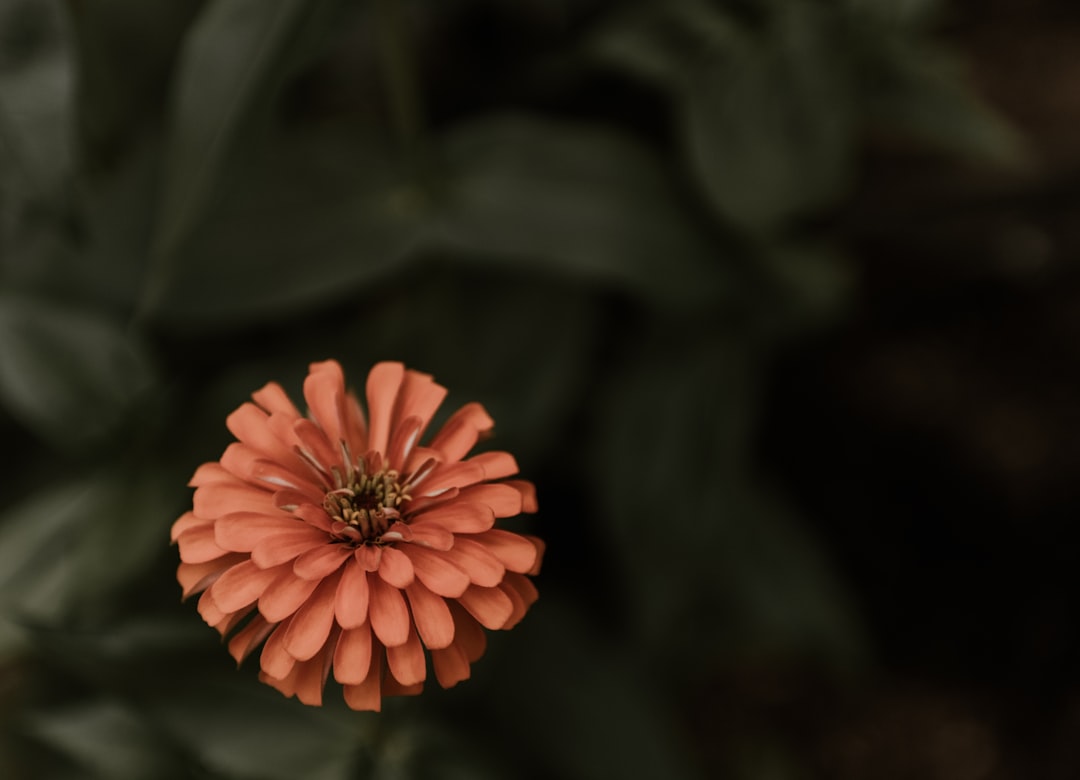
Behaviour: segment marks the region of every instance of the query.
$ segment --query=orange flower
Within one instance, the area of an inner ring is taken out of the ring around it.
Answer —
[[[481,405],[471,402],[454,413],[425,447],[418,442],[447,391],[428,376],[388,361],[374,366],[367,379],[367,421],[354,393],[346,391],[342,369],[335,360],[312,364],[302,390],[310,413],[302,415],[277,383],[269,383],[228,417],[227,426],[239,441],[229,445],[218,462],[203,464],[192,477],[193,507],[173,524],[172,537],[181,550],[178,577],[185,597],[200,592],[199,614],[228,640],[229,651],[239,664],[262,643],[260,680],[309,705],[319,705],[331,668],[353,710],[380,710],[382,696],[419,694],[427,675],[426,646],[437,681],[446,689],[469,677],[471,664],[486,650],[485,629],[507,629],[518,623],[538,594],[527,575],[537,573],[544,546],[540,540],[494,527],[496,519],[536,511],[535,489],[530,482],[504,479],[518,473],[512,455],[497,451],[464,457],[494,424]]]

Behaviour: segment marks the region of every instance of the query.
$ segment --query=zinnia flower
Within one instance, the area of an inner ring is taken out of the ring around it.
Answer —
[[[465,457],[494,424],[481,405],[471,402],[455,412],[425,446],[419,442],[447,391],[426,375],[389,361],[374,366],[366,380],[367,420],[355,395],[346,390],[342,369],[335,360],[312,364],[303,388],[309,415],[302,415],[277,383],[268,383],[228,417],[226,425],[239,441],[229,445],[219,461],[201,465],[193,475],[193,510],[177,519],[171,532],[182,557],[177,575],[185,597],[201,592],[197,611],[222,635],[238,665],[262,644],[260,680],[309,705],[319,705],[331,669],[353,710],[380,710],[382,696],[419,694],[427,675],[426,647],[437,682],[446,689],[465,679],[487,645],[484,629],[509,629],[521,619],[538,594],[527,575],[538,571],[543,549],[541,540],[494,527],[496,519],[536,511],[535,490],[530,482],[504,479],[518,473],[513,456],[499,450]]]

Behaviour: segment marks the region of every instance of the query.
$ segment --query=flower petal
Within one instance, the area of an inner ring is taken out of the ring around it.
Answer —
[[[418,417],[412,416],[397,424],[390,438],[386,459],[389,466],[400,471],[404,471],[408,457],[415,447],[419,439],[423,426],[422,420]]]
[[[177,540],[180,550],[180,557],[183,562],[195,564],[208,562],[226,555],[229,551],[221,548],[216,542],[213,525],[208,524],[191,527],[180,534]]]
[[[312,363],[303,385],[303,393],[311,416],[332,444],[336,444],[344,439],[344,421],[342,412],[345,392],[344,374],[339,363],[333,359],[321,362]]]
[[[255,615],[253,619],[230,639],[228,643],[228,650],[238,665],[246,659],[260,643],[264,641],[275,628],[274,624],[269,623],[259,615]]]
[[[332,474],[335,466],[340,471],[343,465],[343,461],[339,443],[331,443],[324,432],[314,422],[302,417],[291,425],[301,451],[307,459],[316,462],[325,474]]]
[[[221,458],[221,464],[237,477],[257,486],[276,491],[282,488],[291,488],[302,493],[312,501],[320,501],[324,493],[323,489],[307,477],[308,472],[300,474],[272,460],[266,458],[249,446],[235,441],[227,447]]]
[[[297,557],[293,563],[293,571],[300,578],[319,580],[329,576],[338,570],[344,561],[352,555],[352,550],[347,544],[325,544],[311,549]]]
[[[524,616],[529,608],[538,599],[538,593],[535,587],[528,578],[520,574],[510,573],[499,586],[514,604],[514,612],[504,628],[509,629],[518,623]]]
[[[258,600],[258,610],[269,622],[279,622],[292,615],[308,598],[318,585],[317,581],[304,579],[294,576],[290,566],[284,566],[277,578],[268,585]]]
[[[182,599],[186,599],[195,593],[202,591],[211,586],[225,571],[239,563],[247,560],[247,556],[239,554],[230,554],[220,558],[197,564],[180,563],[177,572],[177,578],[182,587]]]
[[[538,506],[535,487],[532,482],[524,480],[508,480],[502,484],[512,487],[520,493],[522,497],[522,507],[521,511],[525,513],[534,513],[538,511]]]
[[[455,644],[460,646],[465,650],[466,656],[470,663],[477,661],[486,650],[487,636],[478,622],[455,600],[448,603],[455,622]]]
[[[334,600],[340,576],[333,575],[321,581],[315,590],[294,615],[284,638],[284,644],[287,651],[299,661],[305,661],[313,657],[325,644],[330,634],[334,621]]]
[[[376,636],[385,646],[390,647],[402,644],[408,640],[410,623],[410,618],[404,598],[400,590],[387,584],[378,576],[368,575],[368,584],[370,589],[369,604],[369,616],[372,628]]]
[[[217,462],[209,462],[199,466],[189,481],[187,486],[194,487],[219,482],[238,482],[237,478],[225,469]]]
[[[434,593],[419,581],[415,581],[405,590],[418,633],[425,646],[431,649],[447,648],[454,639],[454,622],[446,601]]]
[[[442,553],[430,551],[415,545],[402,546],[402,551],[411,559],[416,577],[429,589],[440,596],[456,598],[462,595],[469,585],[470,581],[468,575],[444,557]]]
[[[284,573],[285,567],[262,569],[249,560],[243,562],[231,567],[218,578],[209,589],[215,601],[225,612],[234,612],[255,602],[274,581]]]
[[[288,531],[278,532],[259,541],[251,551],[252,560],[261,567],[268,568],[294,559],[311,549],[330,544],[330,539],[326,533],[302,523],[296,523],[296,527]]]
[[[493,430],[494,422],[481,404],[473,402],[465,405],[457,410],[446,422],[430,443],[431,448],[439,451],[447,463],[461,460],[475,445],[483,434]]]
[[[403,364],[396,362],[381,362],[372,368],[368,376],[366,387],[369,417],[369,450],[385,453],[391,429],[393,412],[399,389],[404,379],[405,370]]]
[[[505,568],[499,560],[483,546],[467,538],[458,537],[452,549],[444,553],[448,560],[466,573],[473,584],[485,587],[495,587],[501,582],[506,572]]]
[[[468,611],[480,624],[489,629],[496,630],[503,628],[513,613],[513,604],[510,598],[497,587],[483,587],[476,585],[472,585],[458,598],[458,603]]]
[[[365,624],[355,628],[342,630],[335,652],[333,664],[335,680],[345,685],[360,685],[368,676],[371,668],[372,652],[372,640],[370,624]]]
[[[300,413],[281,386],[275,382],[269,382],[253,394],[252,397],[256,404],[267,413],[275,413],[299,417]]]
[[[366,571],[354,560],[346,560],[335,598],[335,614],[338,624],[347,629],[359,627],[367,621],[369,598],[369,590]]]
[[[454,536],[452,532],[434,523],[420,524],[409,527],[409,533],[406,539],[414,546],[419,546],[438,551],[448,550],[453,546]],[[401,549],[409,549],[408,546]]]
[[[521,513],[523,504],[522,493],[509,484],[501,483],[486,483],[467,487],[461,490],[460,499],[463,501],[480,503],[490,508],[495,517],[502,518],[513,517]]]
[[[484,480],[493,480],[511,476],[518,473],[518,464],[510,453],[502,451],[490,451],[473,456],[465,462],[479,466],[484,470]]]
[[[423,682],[426,676],[426,660],[421,642],[415,630],[410,625],[406,642],[400,645],[386,648],[387,664],[392,675],[402,686],[411,686]]]
[[[256,512],[266,514],[277,514],[271,491],[244,483],[217,482],[198,486],[193,497],[194,513],[201,517],[214,518],[235,512]]]
[[[447,464],[441,464],[414,488],[417,496],[430,496],[455,487],[459,488],[477,483],[485,479],[484,468],[477,464],[465,461]]]
[[[178,539],[180,535],[189,529],[213,523],[213,519],[198,518],[194,513],[189,511],[185,513],[172,524],[170,533],[171,541],[175,543]]]
[[[521,535],[501,529],[494,529],[470,538],[477,543],[481,544],[499,560],[508,571],[526,573],[535,565],[538,558],[538,551],[533,542]]]
[[[300,520],[278,513],[268,514],[244,511],[232,512],[217,519],[214,525],[215,539],[218,545],[227,550],[238,552],[250,552],[261,542],[280,534],[286,534],[305,527]]]
[[[379,576],[387,583],[394,587],[401,589],[408,587],[414,581],[414,572],[412,563],[408,556],[393,547],[385,546],[383,550],[378,572]]]
[[[465,652],[460,645],[455,643],[443,649],[436,649],[431,652],[433,667],[437,681],[445,689],[450,688],[470,677],[471,671],[470,664]]]
[[[394,415],[395,420],[405,420],[411,417],[419,418],[422,430],[427,427],[432,417],[447,395],[447,389],[434,382],[431,375],[413,370],[407,370],[404,375],[396,399]]]
[[[291,444],[276,435],[270,424],[270,420],[276,417],[284,419],[296,419],[291,414],[276,412],[269,415],[253,403],[245,403],[227,417],[226,422],[227,429],[240,441],[250,446],[270,459],[298,473],[306,473],[306,467],[302,459],[292,451]]]
[[[434,524],[456,534],[467,533],[480,533],[493,527],[496,516],[490,507],[483,503],[460,500],[445,504],[441,504],[414,517],[411,521],[413,529],[430,524]]]
[[[281,680],[287,678],[297,661],[284,647],[284,637],[288,627],[288,619],[276,625],[263,645],[259,660],[260,669],[262,674],[275,680]]]
[[[343,695],[347,704],[352,710],[381,712],[381,665],[382,650],[381,646],[372,651],[371,664],[371,669],[363,682],[357,685],[351,685],[347,684],[343,686]]]

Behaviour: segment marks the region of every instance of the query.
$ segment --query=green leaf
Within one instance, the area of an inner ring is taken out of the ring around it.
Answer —
[[[93,777],[105,780],[143,780],[150,777],[167,778],[179,776],[176,760],[148,726],[139,713],[118,702],[99,700],[37,714],[31,717],[28,724],[30,734],[65,754],[85,771],[84,777]]]
[[[152,378],[147,359],[140,345],[113,321],[94,312],[74,309],[46,300],[0,293],[0,401],[27,426],[62,448],[78,446],[102,436],[119,423],[126,409],[149,385]]]
[[[898,36],[878,36],[874,41],[877,45],[860,47],[863,105],[869,119],[892,132],[900,131],[951,154],[977,162],[987,162],[1011,166],[1019,165],[1027,159],[1029,151],[1018,133],[974,93],[962,70],[950,56],[919,42]]]
[[[748,454],[760,389],[756,380],[761,370],[751,334],[741,333],[738,341],[725,337],[702,322],[656,327],[640,342],[633,361],[612,375],[608,391],[599,395],[597,449],[594,455],[605,533],[619,555],[638,635],[660,658],[758,652],[821,656],[841,667],[859,658],[863,650],[857,624],[846,595],[814,539],[779,501],[768,499],[751,469]],[[647,420],[646,426],[629,422]]]
[[[619,288],[660,303],[699,304],[714,300],[724,283],[715,243],[702,224],[695,220],[667,171],[646,147],[615,131],[597,126],[558,122],[521,116],[498,116],[468,124],[450,132],[443,147],[447,174],[444,211],[440,216],[435,242],[477,262],[509,269],[529,269],[556,276]]]
[[[221,188],[213,211],[178,250],[176,263],[158,292],[152,316],[167,323],[202,328],[280,317],[316,305],[327,307],[353,295],[359,286],[391,271],[416,243],[425,213],[425,196],[405,181],[381,145],[347,128],[328,128],[273,136],[229,166],[229,183]]]
[[[495,668],[484,673],[499,682],[489,705],[498,721],[496,732],[506,729],[499,743],[510,740],[518,764],[533,767],[532,774],[578,780],[603,777],[690,780],[701,777],[679,725],[679,718],[661,694],[656,669],[643,667],[626,642],[605,638],[575,608],[549,593],[510,637],[498,637],[503,643],[513,643],[515,651],[484,661]]]
[[[244,124],[256,107],[271,101],[293,63],[295,47],[300,45],[307,20],[323,12],[327,4],[305,0],[217,0],[206,7],[185,39],[177,69],[165,155],[161,201],[153,245],[154,259],[142,309],[152,311],[160,296],[169,288],[170,278],[179,263],[175,253],[201,219],[221,179],[224,163],[235,150]]]
[[[806,2],[786,5],[766,32],[731,43],[698,70],[686,73],[684,111],[687,152],[705,191],[720,213],[738,225],[753,230],[764,230],[831,205],[846,191],[854,173],[854,104],[847,73],[825,15]]]

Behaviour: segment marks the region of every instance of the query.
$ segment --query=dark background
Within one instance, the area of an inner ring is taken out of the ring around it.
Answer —
[[[1080,13],[1068,2],[885,0],[230,0],[158,2],[2,0],[0,7],[0,511],[0,775],[19,778],[604,778],[1053,780],[1080,777],[1075,469],[1080,461],[1079,307]],[[280,380],[296,399],[308,362],[337,357],[355,387],[378,359],[401,359],[449,387],[448,409],[478,399],[497,419],[495,446],[512,451],[539,492],[541,513],[516,525],[548,541],[538,603],[515,631],[495,637],[467,683],[388,703],[383,714],[349,713],[331,682],[324,709],[307,708],[258,683],[253,663],[238,670],[190,604],[179,604],[168,526],[189,504],[188,476],[227,445],[224,417],[265,381]]]

